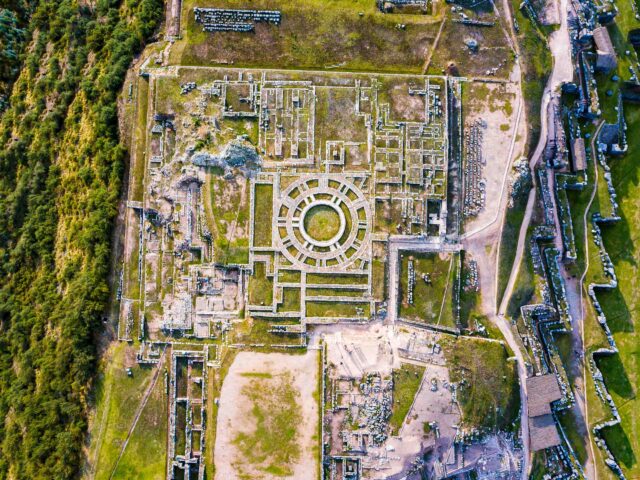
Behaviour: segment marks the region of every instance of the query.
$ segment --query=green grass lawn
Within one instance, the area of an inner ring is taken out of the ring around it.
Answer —
[[[253,245],[259,247],[269,247],[272,243],[273,202],[273,185],[269,184],[255,184],[254,221],[254,232]]]
[[[517,417],[519,406],[519,388],[515,363],[509,360],[506,348],[499,342],[463,337],[442,337],[441,342],[448,364],[451,382],[465,381],[464,386],[458,386],[458,397],[462,410],[464,424],[469,428],[509,429]]]
[[[443,255],[436,253],[410,252],[402,252],[400,278],[399,315],[405,319],[456,328],[453,312],[453,292],[456,287],[455,277],[457,272],[455,255]],[[413,261],[415,276],[413,292],[413,303],[409,304],[408,291],[408,267],[410,259]],[[430,276],[430,283],[426,282],[422,277],[423,273]]]
[[[89,461],[96,480],[109,479],[118,457],[123,443],[132,424],[135,412],[151,380],[153,369],[148,367],[141,367],[135,363],[135,353],[133,347],[123,343],[113,345],[103,360],[104,366],[96,388],[96,405],[95,416],[90,430]],[[166,396],[164,392],[164,383],[160,377],[144,409],[113,478],[140,478],[149,479],[164,478],[166,454],[167,412]],[[127,375],[125,366],[131,366],[133,373],[132,378]]]
[[[298,435],[298,426],[302,421],[302,416],[300,412],[299,393],[294,387],[292,378],[288,373],[272,378],[255,377],[251,384],[244,387],[242,393],[251,403],[250,413],[256,429],[251,433],[241,432],[235,435],[233,442],[238,448],[242,455],[242,460],[239,464],[239,476],[243,476],[244,465],[249,465],[254,469],[262,470],[266,473],[277,476],[290,476],[293,472],[290,467],[299,459],[301,452]]]
[[[301,345],[302,343],[300,335],[284,335],[269,332],[274,323],[282,325],[294,325],[299,324],[298,320],[288,318],[284,319],[273,319],[251,318],[237,325],[233,333],[233,341],[239,343],[265,345],[265,350],[270,350],[272,345]]]
[[[452,18],[459,18],[457,13],[447,12],[447,20],[443,27],[437,48],[433,53],[429,67],[428,73],[441,74],[446,70],[450,63],[454,64],[458,75],[466,77],[485,76],[488,69],[498,68],[495,75],[502,78],[508,77],[512,67],[514,56],[505,34],[500,25],[500,20],[495,14],[493,9],[487,8],[488,3],[482,2],[478,6],[472,9],[465,9],[464,13],[475,20],[497,22],[494,27],[483,27],[467,25],[453,22]],[[467,38],[473,38],[477,40],[480,46],[480,51],[473,53],[463,45],[463,40]],[[502,10],[502,2],[494,3],[497,10]]]
[[[543,92],[547,77],[552,69],[552,58],[547,42],[547,36],[553,27],[540,27],[527,16],[520,7],[521,3],[517,0],[511,0],[511,10],[519,28],[517,39],[522,57],[520,63],[523,67],[523,90],[528,128],[527,148],[524,155],[532,153],[538,140],[540,128],[540,106]]]
[[[137,103],[135,123],[135,153],[132,157],[133,162],[130,167],[129,180],[130,183],[129,198],[135,201],[142,201],[143,197],[145,169],[147,158],[145,154],[146,148],[148,104],[149,90],[149,81],[143,77],[139,77],[137,81],[137,86],[136,99]]]
[[[301,305],[301,293],[299,288],[283,288],[283,301],[277,310],[285,312],[299,312]]]
[[[309,273],[307,276],[307,284],[325,284],[354,285],[366,285],[368,281],[368,276],[348,275],[339,275],[327,273]]]
[[[409,72],[420,73],[425,57],[425,53],[432,44],[438,29],[440,16],[403,14],[385,15],[378,10],[374,1],[360,0],[184,0],[182,10],[183,40],[177,42],[172,52],[172,61],[185,65],[202,65],[231,64],[242,67],[312,69],[335,67],[346,70]],[[225,32],[221,33],[205,33],[195,21],[193,7],[270,9],[282,11],[281,25],[257,24],[254,33]],[[404,29],[397,28],[398,23],[406,25]]]
[[[243,177],[237,176],[231,180],[223,178],[220,172],[212,170],[207,174],[207,181],[204,187],[203,197],[205,201],[205,215],[214,240],[214,250],[216,262],[227,264],[247,264],[249,256],[249,181]]]
[[[640,337],[637,332],[636,323],[640,315],[640,304],[638,300],[640,248],[638,244],[640,217],[640,183],[639,179],[640,159],[640,144],[633,132],[640,131],[640,107],[627,103],[624,107],[628,128],[629,150],[625,156],[609,160],[613,180],[618,196],[620,223],[602,228],[604,244],[613,261],[618,279],[618,289],[597,294],[606,315],[619,351],[618,355],[597,360],[610,393],[618,408],[622,424],[602,430],[605,440],[628,478],[640,478],[640,425],[638,414],[640,403],[636,394],[640,388],[640,359],[638,352]],[[615,2],[620,11],[616,19],[616,25],[608,28],[619,56],[618,73],[622,79],[629,78],[628,66],[636,61],[635,53],[626,43],[626,36],[629,30],[640,26],[634,18],[629,2]],[[610,122],[615,121],[616,96],[621,82],[612,81],[613,72],[606,76],[598,75],[599,92],[603,117]],[[589,418],[591,426],[611,416],[599,400],[591,384],[588,389],[589,409]],[[587,347],[590,352],[606,343],[602,332],[593,315],[593,311],[589,309],[587,332]],[[589,249],[590,265],[587,281],[602,281],[603,275],[597,248],[590,239]],[[597,200],[592,210],[607,213],[610,209],[605,182],[599,182]],[[584,259],[584,232],[581,231],[581,240],[576,236],[578,250]],[[611,474],[602,463],[602,454],[598,452],[598,470]],[[614,96],[606,96],[606,90],[613,90]],[[583,228],[573,223],[576,230]]]
[[[389,420],[391,435],[396,435],[401,427],[407,415],[416,395],[422,380],[426,368],[410,364],[402,364],[400,369],[393,370],[393,402],[391,416]]]
[[[374,258],[372,261],[372,294],[376,300],[381,301],[385,298],[386,290],[387,279],[386,274],[386,262],[382,259]]]
[[[515,198],[512,206],[506,210],[499,250],[498,267],[497,304],[499,305],[506,289],[513,264],[515,259],[520,228],[523,221],[529,192],[528,188],[522,190]]]
[[[310,237],[319,241],[328,241],[339,233],[340,225],[340,218],[336,210],[326,205],[317,205],[308,210],[303,220],[304,229]]]
[[[580,463],[583,465],[588,456],[587,449],[589,448],[587,435],[580,432],[576,423],[577,420],[573,412],[576,407],[573,407],[562,411],[557,416],[558,420],[562,427]]]
[[[529,247],[525,249],[512,294],[507,305],[507,315],[513,319],[517,319],[520,315],[520,308],[524,305],[532,303],[535,292],[535,281],[533,263]],[[525,239],[526,245],[530,245],[531,233],[532,228],[530,226],[528,234]]]
[[[640,388],[640,359],[639,354],[640,337],[635,326],[640,314],[640,304],[637,293],[639,288],[640,270],[640,249],[636,240],[640,232],[638,228],[640,220],[638,169],[640,165],[640,144],[631,136],[630,151],[621,159],[611,162],[613,176],[620,206],[619,213],[622,219],[617,225],[602,229],[605,247],[610,254],[619,280],[618,289],[600,293],[598,296],[621,354],[598,362],[604,376],[605,382],[619,410],[622,421],[620,426],[610,428],[603,431],[607,442],[628,477],[633,478],[640,475],[640,466],[638,459],[640,452],[640,423],[637,418],[640,405],[637,393]],[[640,128],[640,108],[626,105],[630,131]]]
[[[113,477],[115,479],[130,479],[161,480],[165,478],[166,470],[166,450],[168,426],[168,398],[163,380],[161,376],[157,381],[127,446],[123,456],[118,465]],[[156,452],[150,456],[149,452]]]
[[[263,262],[256,262],[254,265],[254,270],[253,275],[249,277],[249,303],[253,305],[271,305],[273,302],[273,279],[266,276],[266,264]]]
[[[343,302],[344,303],[328,302],[306,301],[306,312],[307,316],[312,317],[369,317],[370,313],[370,307],[369,303]],[[361,309],[362,313],[358,314],[358,308]]]

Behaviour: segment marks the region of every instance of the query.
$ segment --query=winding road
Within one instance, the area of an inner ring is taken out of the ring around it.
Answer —
[[[533,187],[529,193],[524,218],[519,231],[515,257],[505,291],[496,313],[496,323],[514,353],[517,360],[521,394],[521,424],[524,449],[524,460],[522,472],[522,478],[528,478],[531,468],[527,411],[528,407],[526,385],[527,372],[524,355],[520,344],[516,341],[513,330],[509,321],[505,316],[509,300],[513,292],[526,246],[526,237],[536,200],[536,175],[532,175]],[[559,0],[560,20],[560,27],[549,36],[549,46],[553,59],[553,67],[543,93],[540,109],[540,133],[537,145],[529,161],[529,165],[532,172],[541,160],[549,137],[549,129],[554,126],[548,124],[549,109],[558,98],[556,93],[562,84],[573,80],[573,69],[572,62],[566,60],[571,58],[571,46],[567,22],[568,10],[567,0]],[[556,228],[559,229],[559,223],[556,218]],[[556,238],[561,241],[560,231]],[[496,281],[498,271],[496,269]],[[550,177],[554,178],[553,172]]]
[[[571,46],[567,23],[568,9],[567,0],[559,0],[560,28],[549,36],[549,46],[553,59],[553,68],[544,90],[540,110],[541,129],[538,143],[529,163],[532,172],[541,160],[548,140],[554,133],[548,131],[555,126],[548,122],[550,110],[559,99],[558,90],[562,84],[573,80],[573,66],[571,60]],[[513,331],[505,315],[509,300],[513,292],[526,246],[526,237],[536,199],[536,177],[532,175],[533,187],[529,193],[523,221],[519,231],[516,253],[506,288],[497,311],[497,324],[508,343],[514,351],[518,364],[518,371],[520,379],[522,406],[522,434],[525,446],[525,462],[523,468],[523,477],[528,477],[531,468],[528,444],[528,424],[526,416],[527,404],[526,379],[526,371],[522,352],[514,337]],[[577,345],[582,352],[584,343],[583,310],[583,303],[581,295],[574,295],[575,286],[566,270],[561,267],[562,274],[568,287],[567,296],[574,321],[574,349]],[[586,383],[583,378],[575,384],[580,391],[575,391],[577,415],[584,431],[589,435],[585,391]],[[555,246],[562,252],[562,240],[559,220],[557,214],[557,209],[554,208],[554,221],[556,232]],[[593,450],[591,447],[585,467],[586,478],[594,478],[593,457]],[[555,172],[549,168],[548,175],[550,191],[554,191]],[[580,365],[583,371],[584,378],[584,365]],[[582,285],[583,277],[578,285]],[[555,198],[552,199],[555,208]],[[591,200],[595,194],[593,190]]]

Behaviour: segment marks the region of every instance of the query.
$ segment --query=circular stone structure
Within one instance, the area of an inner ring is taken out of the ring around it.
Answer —
[[[337,243],[344,233],[346,226],[346,222],[345,215],[341,208],[326,200],[320,200],[308,204],[302,211],[300,215],[302,219],[300,226],[300,232],[304,239],[308,242],[319,247],[328,247]],[[337,225],[325,224],[324,219],[315,220],[325,212],[329,213],[328,217],[334,217],[337,221]],[[318,229],[324,229],[319,232]]]
[[[368,252],[370,230],[371,212],[368,199],[354,180],[336,175],[325,175],[318,176],[301,176],[281,192],[277,209],[278,214],[277,219],[280,252],[293,264],[305,270],[320,270],[347,267]],[[362,186],[367,179],[357,179]]]

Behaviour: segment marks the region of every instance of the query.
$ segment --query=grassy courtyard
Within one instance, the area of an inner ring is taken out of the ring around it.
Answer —
[[[335,209],[327,205],[322,204],[314,206],[308,210],[303,220],[305,230],[310,237],[319,241],[328,241],[338,234],[341,224],[339,215]]]
[[[403,252],[401,261],[399,307],[399,314],[401,318],[452,328],[456,327],[453,307],[453,291],[455,287],[454,282],[456,274],[456,260],[457,256],[449,254],[414,252]],[[412,304],[409,297],[409,265],[412,261],[415,274]]]

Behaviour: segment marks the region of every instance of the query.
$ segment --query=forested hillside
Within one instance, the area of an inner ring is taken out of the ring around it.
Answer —
[[[0,119],[0,478],[27,479],[61,479],[77,477],[86,427],[87,397],[96,365],[95,333],[101,328],[101,318],[108,296],[107,274],[109,266],[111,234],[123,177],[126,152],[118,140],[116,99],[132,57],[157,28],[163,14],[162,0],[99,0],[95,2],[64,0],[9,1],[0,12],[0,83],[13,86]]]

